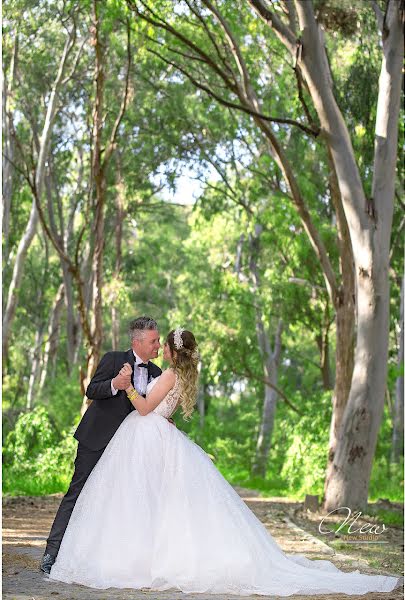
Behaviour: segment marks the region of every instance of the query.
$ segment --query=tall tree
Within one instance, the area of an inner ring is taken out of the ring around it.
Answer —
[[[92,43],[95,54],[94,81],[93,125],[92,138],[92,162],[91,179],[93,183],[94,213],[94,222],[92,232],[93,237],[92,276],[93,285],[90,330],[90,342],[87,359],[87,373],[84,385],[85,389],[93,374],[100,359],[103,336],[102,301],[103,273],[103,258],[105,239],[105,210],[107,187],[107,170],[112,156],[116,148],[116,140],[120,125],[126,111],[129,93],[130,77],[132,59],[131,36],[131,28],[128,19],[126,24],[127,44],[127,60],[125,77],[121,93],[121,102],[118,113],[110,131],[109,139],[105,140],[105,93],[106,61],[106,39],[102,39],[102,21],[101,12],[102,2],[98,0],[93,0],[93,36]],[[83,403],[82,412],[85,411],[90,402],[86,397]]]
[[[273,316],[264,314],[261,298],[262,285],[259,267],[261,236],[263,229],[262,225],[256,224],[253,231],[249,236],[249,269],[254,301],[257,340],[263,367],[263,377],[265,381],[263,402],[260,425],[257,439],[255,456],[253,460],[252,475],[265,478],[273,431],[278,394],[277,388],[278,384],[278,375],[281,359],[283,320],[279,318],[274,338],[274,346],[272,347],[269,329],[266,325],[266,321],[274,320]]]
[[[5,159],[2,166],[3,204],[3,213],[2,217],[3,231],[3,262],[8,263],[9,249],[10,221],[12,194],[13,178],[13,165],[15,149],[15,133],[13,113],[10,107],[16,82],[16,78],[18,54],[18,27],[13,35],[14,39],[12,55],[7,77],[5,70],[3,68],[2,85],[2,102],[4,153]]]
[[[66,40],[60,58],[55,78],[47,102],[42,131],[36,145],[37,157],[34,169],[34,174],[31,178],[29,170],[27,175],[33,194],[32,206],[27,225],[18,245],[11,281],[8,292],[6,306],[3,317],[3,360],[7,362],[8,349],[12,323],[14,318],[18,300],[18,292],[23,274],[25,258],[36,232],[38,220],[37,202],[42,196],[44,185],[46,165],[50,148],[52,131],[57,113],[60,109],[59,98],[59,92],[61,88],[67,81],[65,74],[69,57],[75,45],[76,39],[76,12],[74,8],[68,22],[63,24],[66,30]],[[5,155],[6,161],[12,161],[11,157]],[[68,73],[67,79],[71,77],[72,73]]]

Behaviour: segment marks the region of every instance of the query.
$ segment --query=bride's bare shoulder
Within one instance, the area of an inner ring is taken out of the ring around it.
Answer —
[[[160,380],[169,383],[175,383],[176,377],[175,371],[171,368],[168,368],[162,372],[162,375],[160,376]]]

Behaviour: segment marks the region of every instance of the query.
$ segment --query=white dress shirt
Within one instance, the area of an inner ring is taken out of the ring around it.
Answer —
[[[133,385],[137,392],[142,395],[146,393],[146,391],[148,380],[148,372],[147,368],[136,366],[142,363],[146,363],[133,351],[135,362],[133,370]],[[116,395],[119,391],[115,389],[111,379],[111,389],[112,395]]]

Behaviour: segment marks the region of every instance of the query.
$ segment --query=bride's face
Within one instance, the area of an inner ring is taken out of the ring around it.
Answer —
[[[168,342],[166,342],[164,343],[163,352],[163,359],[169,362],[172,362],[172,356]]]

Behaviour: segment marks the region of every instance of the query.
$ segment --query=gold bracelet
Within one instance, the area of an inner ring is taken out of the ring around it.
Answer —
[[[135,389],[131,392],[127,393],[128,397],[131,401],[136,399],[139,395],[137,391]]]

